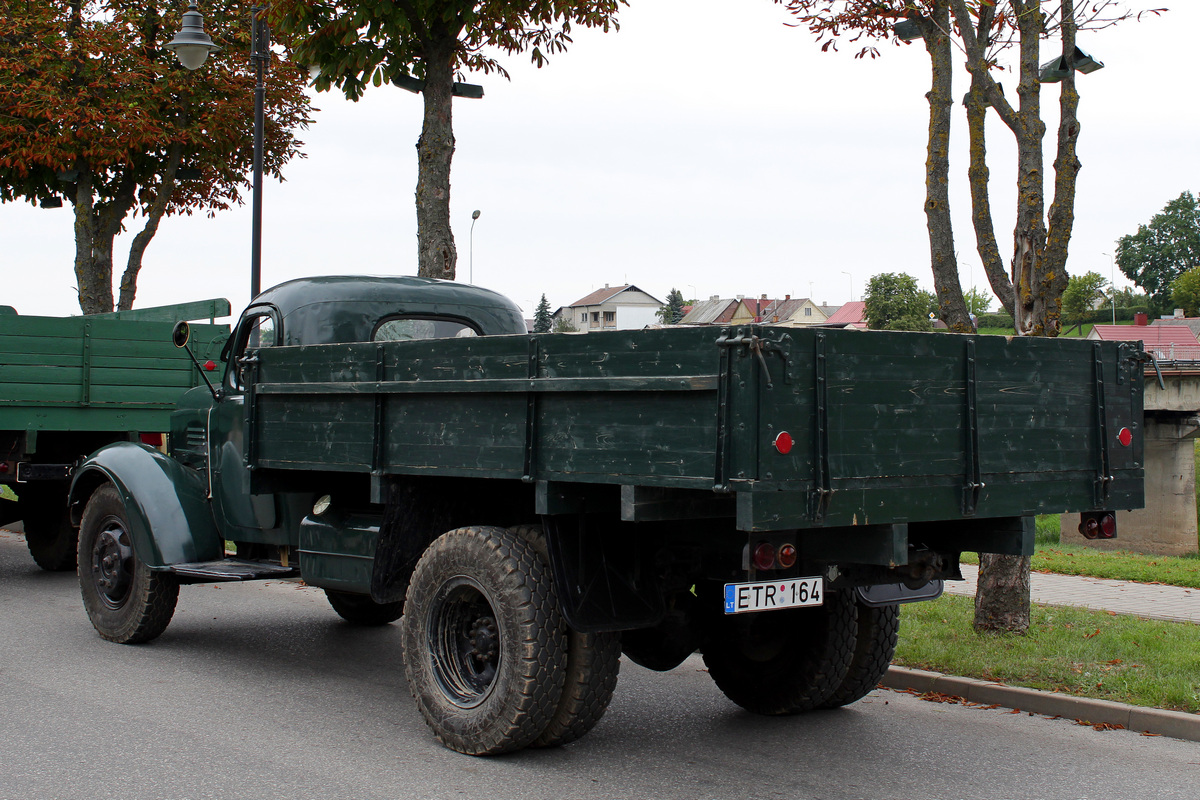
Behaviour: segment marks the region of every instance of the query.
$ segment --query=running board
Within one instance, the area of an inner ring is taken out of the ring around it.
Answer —
[[[274,578],[279,579],[299,576],[298,568],[247,560],[233,559],[224,559],[216,561],[176,564],[169,567],[170,571],[188,583],[238,581]]]

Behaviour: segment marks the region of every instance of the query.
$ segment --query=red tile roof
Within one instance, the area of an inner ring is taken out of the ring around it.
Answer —
[[[1199,346],[1200,342],[1188,326],[1181,324],[1159,324],[1150,326],[1108,325],[1095,325],[1093,329],[1096,338],[1109,341],[1141,341],[1148,345],[1168,345]]]
[[[823,323],[828,326],[841,325],[856,325],[865,324],[865,301],[853,301],[843,305]]]

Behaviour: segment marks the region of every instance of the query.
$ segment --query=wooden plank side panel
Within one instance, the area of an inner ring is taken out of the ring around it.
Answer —
[[[575,393],[546,396],[540,401],[538,419],[538,478],[551,478],[562,475],[595,474],[602,475],[627,474],[632,482],[657,476],[684,477],[711,480],[715,477],[716,405],[715,392],[660,393],[618,392],[591,395]]]
[[[371,469],[373,446],[373,398],[369,396],[322,398],[260,395],[257,399],[257,431],[256,435],[257,465],[265,467],[285,467],[294,461],[366,470]]]

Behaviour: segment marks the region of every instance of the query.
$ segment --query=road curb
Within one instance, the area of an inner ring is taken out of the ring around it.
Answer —
[[[1193,741],[1200,741],[1200,714],[1196,714],[1130,705],[1111,701],[1080,697],[927,671],[892,666],[880,684],[889,689],[914,691],[920,693],[934,692],[961,698],[969,702],[1021,710],[1049,716],[1059,716],[1094,724],[1108,724],[1146,733]]]

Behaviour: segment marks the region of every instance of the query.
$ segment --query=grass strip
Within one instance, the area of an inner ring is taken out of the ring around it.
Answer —
[[[1156,621],[1077,608],[1033,606],[1029,634],[1022,636],[979,635],[972,630],[973,599],[947,595],[935,601],[908,604],[902,607],[900,637],[894,663],[903,666],[1124,703],[1200,713],[1200,625]]]
[[[1127,551],[1103,551],[1081,545],[1063,544],[1039,545],[1032,559],[1031,570],[1071,575],[1081,575],[1116,580],[1163,584],[1200,589],[1200,556],[1166,556],[1139,554]],[[978,564],[978,558],[976,553],[962,553],[962,562]]]

